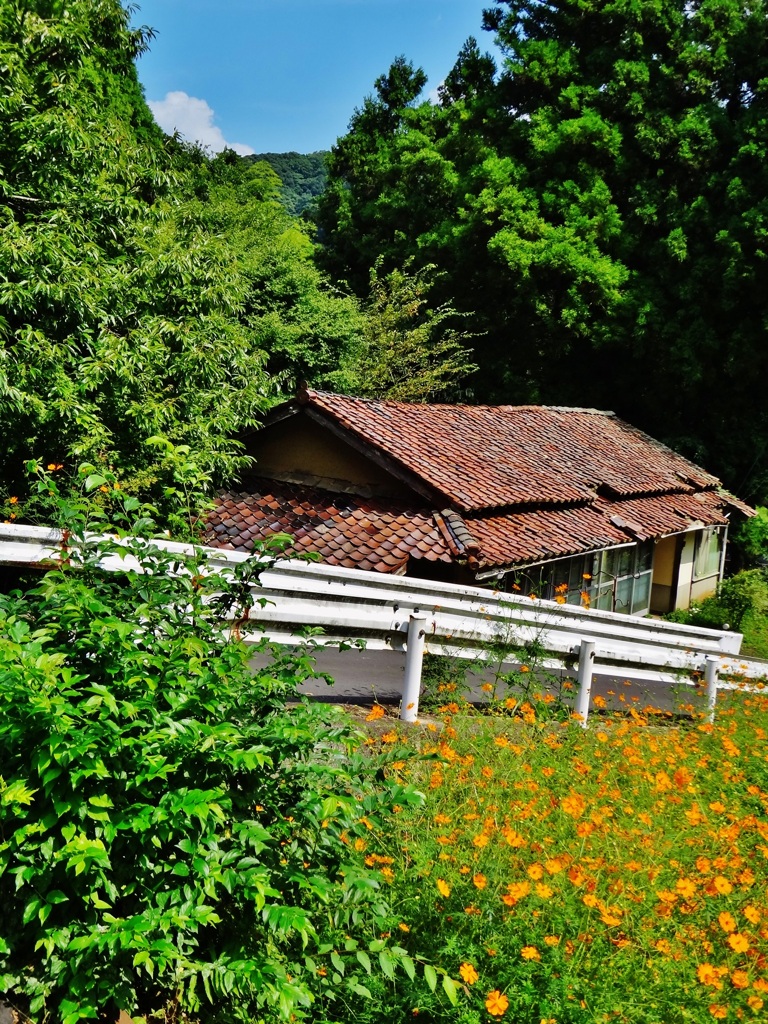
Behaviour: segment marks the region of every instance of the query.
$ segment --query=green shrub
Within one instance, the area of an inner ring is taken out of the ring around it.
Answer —
[[[723,581],[718,588],[717,594],[693,605],[688,609],[678,609],[665,617],[671,621],[698,625],[710,628],[739,630],[747,613],[762,617],[768,610],[768,580],[764,571],[758,568],[741,572]]]
[[[251,674],[249,649],[226,629],[233,617],[243,629],[256,608],[251,587],[270,558],[264,552],[226,572],[214,572],[199,549],[175,555],[136,535],[152,525],[145,517],[116,539],[93,541],[86,536],[91,508],[86,502],[59,499],[53,479],[41,473],[37,489],[57,504],[68,524],[55,562],[32,589],[0,596],[0,992],[34,1021],[114,1019],[117,1011],[177,1020],[182,1010],[211,1022],[318,1017],[315,1006],[366,997],[366,974],[415,968],[403,950],[380,939],[391,920],[379,872],[366,867],[354,843],[393,809],[422,799],[414,788],[383,781],[384,758],[354,753],[360,742],[344,718],[298,697],[295,686],[313,670],[305,650],[277,653],[270,667]],[[89,488],[114,491],[114,479],[90,475]],[[122,504],[125,515],[140,513],[134,498]]]
[[[759,505],[756,509],[757,515],[744,520],[732,534],[731,540],[737,547],[747,564],[752,565],[765,565],[768,561],[768,508]]]

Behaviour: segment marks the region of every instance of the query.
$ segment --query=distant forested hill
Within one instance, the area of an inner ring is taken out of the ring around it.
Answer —
[[[298,216],[308,207],[323,190],[327,181],[326,158],[329,154],[323,150],[307,154],[302,154],[295,152],[258,154],[245,158],[251,162],[264,161],[271,166],[283,184],[282,199],[289,213]]]

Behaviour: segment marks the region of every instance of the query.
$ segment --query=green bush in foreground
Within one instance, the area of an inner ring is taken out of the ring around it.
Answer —
[[[175,555],[136,535],[151,524],[140,520],[114,540],[88,541],[86,530],[91,504],[57,498],[54,480],[42,473],[38,485],[68,522],[56,562],[29,591],[0,596],[0,992],[34,1021],[115,1020],[118,1011],[166,1020],[244,1021],[326,1016],[316,1009],[366,997],[367,974],[393,976],[397,965],[414,974],[414,961],[381,937],[391,919],[378,874],[365,866],[354,842],[380,823],[381,814],[421,799],[412,786],[381,782],[384,759],[356,754],[357,738],[343,718],[297,697],[296,685],[313,670],[304,652],[276,655],[270,667],[251,674],[247,647],[226,631],[227,620],[245,621],[252,612],[251,587],[269,559],[262,553],[229,572],[214,572],[197,550]],[[87,484],[121,503],[112,478],[92,475]],[[136,500],[122,501],[123,513],[136,515]]]

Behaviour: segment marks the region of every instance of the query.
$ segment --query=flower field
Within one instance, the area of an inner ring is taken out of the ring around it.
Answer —
[[[427,793],[423,809],[393,815],[391,826],[357,843],[369,866],[378,866],[398,918],[399,941],[414,958],[428,957],[454,977],[464,992],[456,1007],[418,980],[385,983],[372,1005],[359,1007],[355,1020],[448,1020],[468,1024],[499,1019],[522,1024],[659,1024],[768,1020],[768,697],[737,694],[720,698],[715,725],[696,719],[676,723],[636,713],[595,718],[587,731],[567,723],[452,714],[457,705],[448,706],[443,727],[421,737],[418,760],[404,756],[394,769]],[[393,743],[392,730],[371,743]]]

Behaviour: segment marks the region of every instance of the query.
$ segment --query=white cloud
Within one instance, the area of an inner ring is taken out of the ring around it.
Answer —
[[[190,96],[182,91],[167,92],[165,99],[156,101],[148,100],[148,104],[159,126],[169,134],[177,132],[190,142],[197,142],[217,154],[228,147],[243,156],[252,154],[256,151],[244,144],[226,141],[220,127],[214,124],[215,112],[205,100]]]

